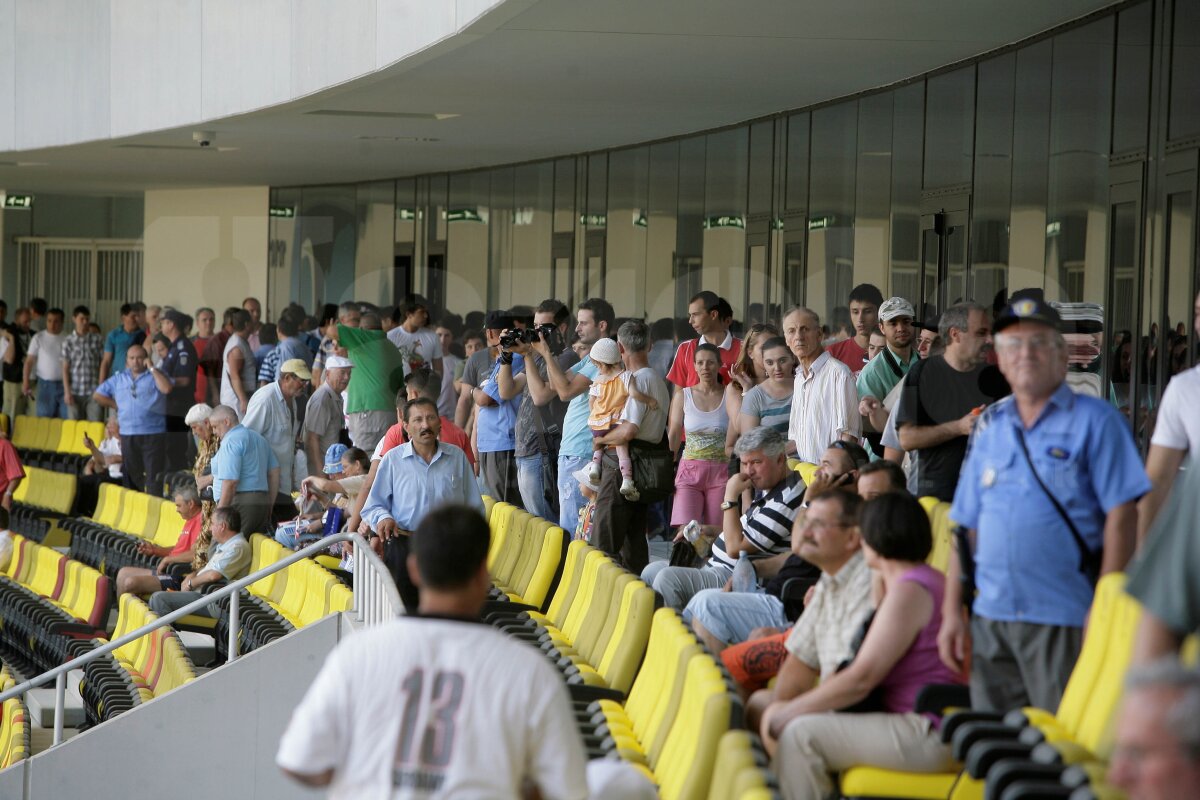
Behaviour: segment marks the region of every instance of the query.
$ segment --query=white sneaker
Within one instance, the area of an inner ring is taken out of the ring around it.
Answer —
[[[587,468],[588,479],[594,483],[598,483],[601,478],[601,466],[593,461]]]
[[[631,477],[624,477],[619,491],[621,495],[631,502],[636,502],[640,497],[640,493],[636,487]]]

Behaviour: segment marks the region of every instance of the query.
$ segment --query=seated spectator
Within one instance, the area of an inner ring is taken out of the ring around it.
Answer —
[[[707,525],[720,525],[722,514],[720,506],[726,486],[729,468],[725,448],[729,420],[726,412],[720,376],[720,352],[714,345],[702,343],[695,349],[694,368],[698,378],[697,383],[676,392],[671,402],[668,426],[669,443],[673,452],[678,450],[682,439],[684,448],[676,473],[674,498],[670,522],[673,527],[695,520]]]
[[[7,511],[11,511],[14,494],[20,483],[26,476],[21,461],[15,448],[7,436],[0,436],[0,507]]]
[[[812,585],[819,576],[820,564],[809,562],[795,552],[796,536],[808,522],[798,520],[793,527],[793,552],[786,559],[778,572],[765,581],[761,589],[754,592],[734,592],[721,589],[705,589],[694,596],[685,608],[685,618],[690,618],[693,629],[712,652],[717,653],[729,645],[746,641],[754,630],[772,629],[772,633],[780,633],[796,619],[788,617],[782,592],[785,582],[795,578]],[[811,486],[806,489],[805,496],[815,502],[831,489],[846,485],[853,487],[858,477],[858,469],[867,463],[867,456],[861,447],[838,440],[826,450]],[[816,514],[810,505],[805,520]],[[839,512],[829,510],[826,514],[836,516]]]
[[[648,565],[640,576],[662,596],[667,606],[683,610],[694,595],[703,589],[722,588],[731,580],[738,555],[745,549],[761,580],[775,575],[786,561],[791,543],[791,528],[804,496],[805,486],[798,473],[788,468],[786,453],[787,440],[774,428],[758,427],[744,434],[738,441],[736,452],[741,461],[741,471],[728,480],[722,509],[723,523],[721,527],[707,526],[701,530],[706,535],[716,535],[710,559],[700,568],[672,567],[664,561]],[[740,494],[752,486],[757,495],[744,515],[740,513]],[[682,541],[682,532],[675,540]]]
[[[1127,676],[1119,723],[1115,727],[1115,744],[1107,776],[1108,781],[1132,800],[1162,800],[1200,796],[1200,670],[1183,666],[1171,656],[1161,660],[1133,668]]]
[[[240,424],[235,409],[222,405],[214,409],[209,421],[221,441],[219,449],[212,459],[210,481],[214,500],[218,508],[233,507],[239,512],[240,529],[251,533],[268,531],[272,499],[277,495],[279,483],[279,464],[265,439],[258,433]]]
[[[146,594],[166,590],[180,590],[182,576],[190,571],[188,567],[194,559],[196,542],[201,532],[202,517],[199,497],[194,487],[188,485],[176,490],[174,498],[175,506],[181,518],[185,520],[183,529],[175,545],[171,548],[157,546],[147,542],[140,542],[137,547],[138,553],[148,556],[156,556],[160,559],[154,570],[130,566],[122,567],[117,573],[116,588],[118,596],[125,593]]]
[[[164,616],[201,598],[203,587],[240,578],[247,574],[251,563],[252,553],[250,544],[240,531],[242,520],[236,508],[220,507],[214,511],[211,526],[213,545],[203,568],[184,577],[180,583],[180,591],[158,591],[151,595],[149,603],[150,609],[160,616]],[[220,613],[216,603],[200,608],[195,614],[216,618]]]
[[[89,461],[85,463],[83,473],[77,485],[75,508],[75,516],[91,516],[97,505],[100,485],[104,483],[122,483],[122,456],[120,432],[117,417],[109,416],[105,424],[106,437],[97,445],[86,432],[83,436],[83,443],[92,455]]]
[[[913,711],[918,691],[927,684],[961,682],[963,678],[943,664],[938,654],[937,637],[940,626],[945,576],[924,562],[933,546],[930,520],[916,498],[902,494],[885,494],[863,506],[860,527],[866,564],[882,575],[885,592],[863,644],[848,666],[793,700],[774,702],[763,714],[761,732],[787,798],[825,798],[833,789],[831,774],[858,764],[917,772],[942,772],[954,765],[949,746],[940,740],[938,718]],[[875,691],[883,713],[833,713],[864,702]]]
[[[342,516],[360,491],[370,464],[364,451],[337,443],[329,448],[324,458],[324,478],[309,476],[304,479],[300,488],[300,502],[313,509],[300,514],[296,519],[280,524],[275,531],[275,540],[291,549],[299,549],[341,529]]]
[[[0,571],[7,571],[11,562],[13,547],[12,535],[9,529],[9,512],[0,506]]]

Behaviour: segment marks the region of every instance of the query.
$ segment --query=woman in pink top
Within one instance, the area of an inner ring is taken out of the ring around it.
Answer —
[[[771,705],[763,716],[762,734],[779,775],[784,798],[825,798],[833,788],[831,774],[859,765],[919,772],[941,772],[953,767],[950,749],[940,741],[937,718],[914,712],[915,697],[922,686],[937,683],[960,683],[964,680],[941,663],[937,648],[944,584],[944,575],[924,563],[932,548],[931,528],[926,512],[911,494],[885,494],[864,504],[859,524],[866,563],[882,577],[885,592],[869,631],[851,664],[812,690],[792,700]],[[885,711],[880,713],[829,713],[851,707],[868,697],[876,691]]]

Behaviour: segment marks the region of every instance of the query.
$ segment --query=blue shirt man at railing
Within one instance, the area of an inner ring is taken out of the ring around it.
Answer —
[[[417,591],[408,574],[407,561],[410,534],[429,510],[447,503],[461,503],[483,512],[484,508],[476,478],[464,452],[456,446],[439,441],[441,422],[436,404],[427,398],[416,398],[406,405],[404,424],[410,442],[388,451],[378,466],[376,477],[362,511],[360,532],[373,539],[377,535],[383,543],[382,556],[392,574],[407,609],[414,613],[418,600]]]

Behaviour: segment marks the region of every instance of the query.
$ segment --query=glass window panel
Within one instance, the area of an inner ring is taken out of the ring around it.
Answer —
[[[1045,280],[1046,203],[1047,197],[1051,67],[1053,46],[1049,39],[1017,51],[1014,110],[1012,184],[1012,206],[1010,220],[1008,294],[1020,288],[1044,286]]]
[[[1132,399],[1132,338],[1134,306],[1133,302],[1136,292],[1137,248],[1137,202],[1113,203],[1110,254],[1113,273],[1113,304],[1110,310],[1111,328],[1122,343],[1110,363],[1110,377],[1117,400],[1117,407],[1128,416]]]
[[[489,231],[490,239],[488,292],[487,308],[509,307],[515,304],[534,305],[542,298],[535,299],[523,286],[514,293],[512,249],[512,239],[514,228],[514,167],[494,169],[490,173],[490,186]]]
[[[858,102],[847,102],[820,109],[812,113],[811,177],[808,228],[808,262],[806,296],[808,303],[824,320],[835,306],[844,303],[853,281],[854,244],[853,229],[857,151]]]
[[[1121,12],[1117,20],[1117,45],[1112,138],[1113,153],[1146,149],[1148,135],[1152,29],[1152,5],[1147,2]]]
[[[583,223],[584,227],[601,229],[605,227],[607,205],[608,167],[608,153],[599,153],[587,158],[587,175],[586,200]]]
[[[418,217],[416,195],[416,181],[412,179],[402,179],[395,182],[395,242],[411,244],[415,242],[416,226]]]
[[[273,317],[291,301],[300,301],[299,295],[292,292],[296,289],[295,249],[298,243],[299,221],[298,216],[286,217],[271,216],[269,220],[268,269],[268,310]],[[292,209],[294,215],[299,213],[303,190],[297,188],[271,190],[271,205]],[[216,309],[219,315],[223,309]]]
[[[774,148],[775,124],[772,120],[751,125],[750,132],[749,182],[748,192],[747,213],[752,214],[771,213],[774,172]]]
[[[702,288],[714,291],[727,300],[733,310],[735,319],[743,319],[745,309],[745,235],[749,131],[747,126],[707,135],[705,155],[705,216],[703,222],[703,267]]]
[[[607,297],[619,316],[643,316],[645,312],[645,295],[643,289],[643,275],[646,267],[647,199],[649,175],[649,147],[641,147],[612,152],[609,159],[609,194],[606,231]]]
[[[392,181],[358,184],[356,203],[357,237],[355,252],[355,278],[352,292],[355,297],[377,297],[385,303],[394,297],[394,270],[396,266],[394,250],[395,226],[395,187]]]
[[[574,232],[576,223],[575,174],[575,158],[565,158],[554,161],[554,232]]]
[[[789,116],[787,126],[787,156],[785,206],[785,210],[802,210],[807,208],[808,198],[809,166],[810,115],[806,112]]]
[[[923,158],[925,86],[923,82],[917,82],[893,91],[893,111],[892,144],[890,288],[884,285],[879,286],[885,297],[891,295],[902,296],[914,302],[922,295],[919,285],[921,221],[920,217],[923,175]]]
[[[356,191],[354,185],[306,187],[302,193],[291,296],[307,308],[314,308],[325,302],[338,303],[352,299],[355,274],[356,224]]]
[[[679,145],[678,196],[678,220],[674,271],[677,309],[686,309],[689,299],[704,288],[702,281],[703,234],[705,182],[705,159],[706,139],[703,135],[681,140]]]
[[[488,295],[488,281],[490,197],[490,173],[483,171],[450,175],[448,207],[445,214],[447,234],[446,243],[446,303],[448,310],[465,316],[469,311],[486,310]]]
[[[1007,274],[1009,259],[1009,222],[1011,202],[1012,159],[1016,53],[1009,53],[978,64],[977,116],[971,227],[971,262],[969,295],[987,307],[1007,285]]]
[[[1168,378],[1191,366],[1195,361],[1195,348],[1188,345],[1193,333],[1191,327],[1195,297],[1200,284],[1200,276],[1197,272],[1193,244],[1195,237],[1195,205],[1193,191],[1183,191],[1167,195],[1167,248],[1166,257],[1168,280],[1166,325],[1171,331],[1167,338],[1168,355],[1166,369]],[[1188,173],[1192,183],[1195,183],[1195,173]]]
[[[1109,125],[1096,123],[1111,118],[1113,17],[1108,17],[1054,37],[1046,255],[1046,297],[1051,300],[1100,303],[1105,302],[1106,253],[1108,241]]]
[[[674,291],[674,263],[677,241],[677,222],[679,179],[679,143],[672,141],[649,146],[645,285],[644,294],[648,318],[675,317],[682,309],[676,305]]]
[[[930,78],[926,83],[930,101],[927,105],[924,176],[924,187],[929,188],[958,185],[970,181],[973,142],[975,74],[974,65]]]
[[[554,178],[554,163],[548,161],[516,167],[514,171],[514,192],[512,226],[512,281],[509,289],[512,299],[501,302],[534,304],[545,298],[554,297],[554,288],[551,283],[552,214]]]
[[[854,284],[866,282],[882,287],[886,286],[889,272],[891,240],[890,218],[894,93],[886,92],[863,97],[859,102],[854,233],[854,268],[848,286],[840,286],[832,290],[836,308],[847,306],[849,293]]]
[[[1200,133],[1200,103],[1196,102],[1200,94],[1200,2],[1174,2],[1174,11],[1170,92],[1169,125],[1169,138],[1177,139]]]

